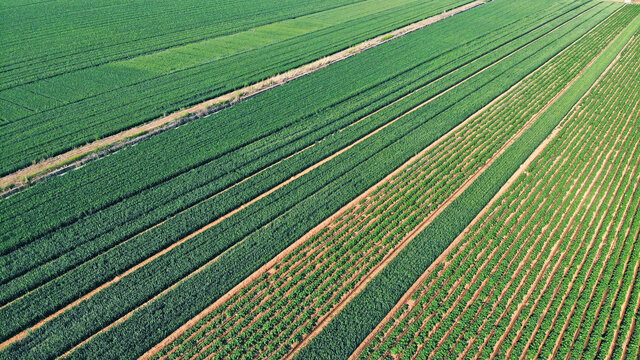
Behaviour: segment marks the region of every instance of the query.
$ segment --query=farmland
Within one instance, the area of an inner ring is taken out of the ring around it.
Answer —
[[[204,116],[154,135],[58,176],[51,176],[0,199],[0,359],[91,358],[195,359],[496,358],[632,358],[640,356],[637,319],[640,308],[638,190],[640,95],[640,6],[598,0],[494,0],[433,20],[427,26],[382,43]],[[118,2],[89,6],[86,1],[38,3],[14,0],[0,4],[0,11],[7,19],[0,76],[1,174],[8,175],[35,162],[298,67],[393,30],[465,5],[471,1],[352,0],[263,2]],[[38,27],[32,37],[24,37],[24,28]],[[105,35],[136,26],[117,36]],[[214,13],[211,19],[193,14]],[[78,17],[64,19],[70,10]]]
[[[25,42],[3,37],[3,51],[23,50],[9,63],[3,64],[0,80],[1,124],[0,141],[6,145],[0,157],[0,174],[4,175],[39,160],[163,115],[167,113],[287,70],[398,27],[464,4],[464,0],[431,1],[333,0],[319,2],[315,5],[299,0],[291,0],[282,5],[253,5],[252,1],[212,3],[209,8],[196,1],[171,7],[158,0],[151,6],[138,2],[117,4],[110,12],[114,18],[98,18],[98,24],[92,23],[99,8],[83,12],[82,7],[86,0],[77,0],[73,5],[82,15],[65,29],[64,41],[56,41],[54,46],[41,46],[59,34],[51,31],[56,28],[55,19],[65,15],[59,14],[40,28],[43,33]],[[13,28],[13,22],[3,22],[8,32],[19,38],[23,31],[20,26],[28,28],[31,22],[21,20],[27,17],[40,24],[46,11],[61,12],[52,5],[42,5],[53,9],[42,9],[37,6],[13,8],[5,4],[8,18],[21,25]],[[150,12],[142,21],[148,21],[148,34],[132,31],[116,38],[101,39],[105,44],[96,44],[84,28],[95,26],[97,31],[109,33],[113,28],[121,26],[142,25],[134,15],[141,7]],[[205,27],[193,20],[198,12],[219,14],[213,25]],[[159,27],[164,28],[162,35],[152,32]],[[31,51],[34,47],[45,49],[40,53]],[[164,26],[166,21],[172,22],[171,29]],[[183,20],[174,24],[175,17]],[[246,12],[260,14],[254,17]]]

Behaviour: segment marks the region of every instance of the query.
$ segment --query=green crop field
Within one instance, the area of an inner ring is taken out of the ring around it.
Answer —
[[[0,54],[0,172],[6,185],[0,203],[0,359],[432,359],[459,358],[640,359],[638,315],[640,311],[640,171],[640,6],[602,0],[471,0],[175,1],[9,1],[0,4]],[[244,89],[266,79],[277,84],[212,112],[181,118],[179,126],[149,127],[147,135],[105,143],[105,138],[238,89]],[[342,57],[310,70],[301,66],[338,53]],[[277,83],[278,75],[289,70],[302,72]],[[95,144],[95,153],[73,151],[84,144]],[[53,161],[54,156],[67,156],[65,163]]]
[[[0,45],[7,54],[0,65],[0,122],[0,140],[5,145],[0,156],[0,174],[6,174],[47,157],[161,116],[166,113],[204,100],[301,65],[385,32],[469,2],[464,0],[428,1],[402,0],[327,0],[312,2],[289,0],[285,2],[264,1],[218,2],[140,1],[115,3],[107,9],[87,7],[87,0],[76,0],[71,4],[57,2],[24,6],[5,4],[0,7],[6,21],[2,22],[3,39]],[[74,12],[73,20],[66,17],[65,12]],[[97,15],[103,11],[110,16]]]

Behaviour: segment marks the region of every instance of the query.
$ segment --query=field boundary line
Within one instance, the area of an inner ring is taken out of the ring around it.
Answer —
[[[92,161],[103,157],[153,136],[197,119],[202,118],[268,90],[282,85],[370,49],[445,19],[489,2],[491,0],[477,0],[461,6],[427,18],[365,41],[338,52],[319,59],[305,65],[271,77],[267,79],[217,97],[193,106],[104,138],[95,141],[21,169],[0,178],[0,188],[6,189],[0,193],[0,197],[7,197],[19,191],[32,184],[80,167]]]

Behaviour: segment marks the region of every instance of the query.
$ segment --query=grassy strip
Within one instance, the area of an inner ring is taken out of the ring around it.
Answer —
[[[636,17],[632,22],[611,45],[555,103],[483,174],[412,242],[339,314],[331,322],[309,345],[298,354],[298,359],[340,359],[347,358],[384,317],[407,290],[440,254],[473,219],[478,212],[484,207],[518,168],[551,132],[571,109],[595,82],[626,44],[640,24],[640,17]]]

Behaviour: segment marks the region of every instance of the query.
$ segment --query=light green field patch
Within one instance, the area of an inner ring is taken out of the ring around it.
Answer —
[[[233,34],[205,40],[198,42],[176,47],[126,60],[113,63],[108,65],[154,72],[159,74],[187,68],[279,42],[326,28],[383,11],[413,3],[420,3],[414,0],[401,0],[392,2],[384,0],[370,0],[361,3],[357,3],[297,18],[281,21]]]

